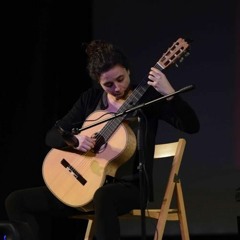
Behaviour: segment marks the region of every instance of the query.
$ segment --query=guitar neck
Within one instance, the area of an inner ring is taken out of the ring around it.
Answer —
[[[146,77],[145,77],[134,90],[130,96],[128,97],[124,103],[119,109],[117,113],[119,113],[123,112],[127,110],[131,107],[134,107],[145,93],[149,87],[148,83],[147,85],[148,78]],[[159,65],[159,63],[158,62],[153,66],[161,71],[164,69]]]

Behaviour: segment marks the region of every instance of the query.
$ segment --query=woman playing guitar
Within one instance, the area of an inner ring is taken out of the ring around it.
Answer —
[[[72,108],[46,135],[46,144],[52,148],[43,162],[43,177],[47,186],[12,192],[6,200],[6,209],[10,220],[16,222],[16,226],[23,240],[38,240],[39,234],[35,215],[42,213],[47,214],[54,213],[58,211],[66,213],[76,211],[95,211],[96,240],[120,240],[120,231],[118,216],[127,213],[132,209],[140,207],[139,157],[137,136],[139,112],[143,118],[141,126],[144,130],[144,154],[145,164],[144,169],[146,178],[145,183],[147,191],[144,201],[153,201],[153,182],[152,175],[154,146],[158,125],[162,120],[185,132],[191,134],[199,131],[199,121],[194,111],[187,102],[177,95],[172,96],[163,101],[141,109],[99,124],[93,124],[137,105],[175,92],[174,88],[168,80],[162,70],[176,60],[186,49],[185,44],[187,44],[183,39],[179,39],[148,73],[147,78],[137,86],[131,85],[129,64],[126,57],[120,49],[112,44],[101,40],[95,40],[86,45],[86,53],[88,57],[88,69],[90,77],[97,82],[97,85],[82,93]],[[84,127],[86,130],[76,131]]]

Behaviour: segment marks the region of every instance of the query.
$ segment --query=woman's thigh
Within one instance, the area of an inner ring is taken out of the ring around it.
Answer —
[[[139,187],[138,187],[134,184],[133,184],[126,182],[118,182],[114,183],[106,184],[97,190],[94,196],[94,204],[101,205],[100,207],[110,208],[110,205],[114,205],[114,208],[117,209],[118,215],[120,215],[128,212],[134,208],[139,208],[140,206],[140,200]]]

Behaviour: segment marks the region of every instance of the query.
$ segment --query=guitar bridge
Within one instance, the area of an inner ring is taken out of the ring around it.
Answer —
[[[85,185],[87,181],[86,180],[83,176],[76,171],[76,169],[69,164],[66,159],[62,159],[61,162],[61,163],[74,177],[83,185]]]

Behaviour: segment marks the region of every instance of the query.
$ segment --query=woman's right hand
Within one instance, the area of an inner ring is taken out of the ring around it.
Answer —
[[[74,148],[82,152],[86,152],[94,148],[96,141],[96,139],[94,138],[83,135],[76,135],[74,136],[78,139],[79,145],[76,147]]]

